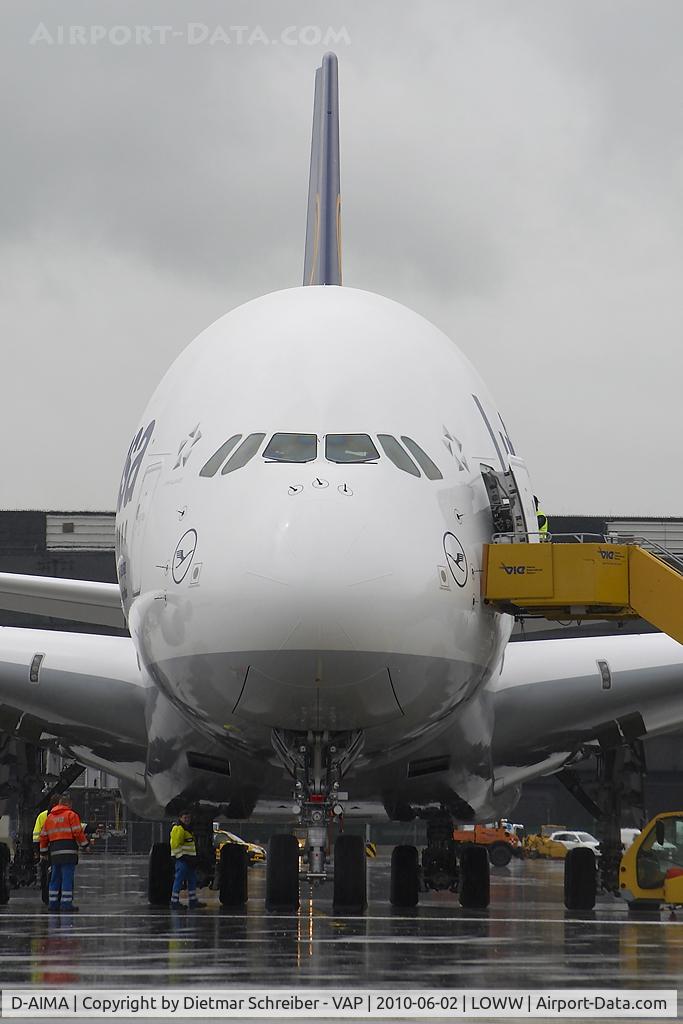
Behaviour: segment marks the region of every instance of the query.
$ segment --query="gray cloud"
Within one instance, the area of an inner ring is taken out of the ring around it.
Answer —
[[[680,489],[668,468],[678,460],[681,311],[681,122],[683,9],[678,2],[636,0],[429,0],[425,3],[278,2],[113,2],[9,0],[3,7],[0,46],[0,118],[4,145],[0,239],[5,271],[0,287],[6,345],[3,421],[13,441],[4,455],[5,506],[111,508],[126,440],[160,374],[191,337],[227,308],[263,292],[300,283],[313,74],[325,45],[282,44],[287,26],[344,29],[349,42],[339,42],[346,282],[390,295],[423,313],[453,336],[487,378],[549,510],[681,514]],[[181,36],[161,45],[63,45],[29,41],[41,23],[53,37],[59,26],[171,26],[186,34],[189,21],[227,30],[238,25],[261,31],[257,41],[191,45]]]

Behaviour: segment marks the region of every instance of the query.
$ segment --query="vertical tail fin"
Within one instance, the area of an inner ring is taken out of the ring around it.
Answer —
[[[338,71],[337,56],[327,52],[316,72],[305,254],[303,285],[342,285],[341,252],[341,208],[340,185]]]

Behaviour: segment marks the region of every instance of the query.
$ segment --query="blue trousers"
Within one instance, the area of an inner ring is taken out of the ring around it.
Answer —
[[[61,906],[65,907],[72,905],[73,899],[75,863],[56,863],[52,862],[51,866],[49,884],[49,907],[56,907],[60,906],[60,892],[61,894]]]
[[[196,873],[194,865],[188,863],[182,858],[176,859],[175,874],[171,898],[171,904],[178,904],[181,890],[183,883],[187,882],[188,898],[190,904],[194,903],[197,899],[196,888],[197,884],[196,879]]]

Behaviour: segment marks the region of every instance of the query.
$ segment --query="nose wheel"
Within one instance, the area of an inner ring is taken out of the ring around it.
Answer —
[[[365,843],[361,836],[354,835],[340,835],[334,844],[334,879],[333,908],[336,913],[361,914],[367,906]]]
[[[269,842],[268,855],[266,863],[266,909],[270,911],[297,912],[299,905],[299,848],[296,836],[289,834],[273,835]]]

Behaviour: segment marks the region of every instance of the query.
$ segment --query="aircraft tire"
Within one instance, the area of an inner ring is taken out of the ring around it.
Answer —
[[[491,865],[498,867],[508,866],[512,858],[512,852],[510,846],[503,842],[498,842],[491,845],[488,849],[488,855]]]
[[[489,906],[490,898],[489,855],[484,847],[466,843],[461,850],[460,857],[459,903],[465,908],[474,909],[484,909]]]
[[[219,901],[222,906],[234,908],[242,907],[246,904],[248,897],[248,883],[247,879],[248,861],[247,849],[243,846],[233,843],[225,843],[221,849],[218,870]]]
[[[334,847],[334,867],[333,910],[337,913],[361,914],[367,906],[365,845],[362,836],[343,834],[336,839]]]
[[[580,847],[568,851],[565,861],[564,886],[564,897],[565,907],[570,910],[593,910],[596,901],[597,883],[596,859],[592,850]]]
[[[299,848],[297,838],[291,834],[277,834],[270,837],[266,865],[266,909],[270,911],[296,911],[299,906]]]
[[[9,847],[4,843],[0,843],[0,905],[5,905],[9,902],[10,896],[10,882],[9,877],[10,855]]]
[[[413,846],[407,845],[399,845],[392,850],[391,865],[390,902],[392,906],[406,908],[417,906],[419,895],[419,866],[417,849]]]
[[[629,901],[627,907],[629,916],[636,918],[646,919],[648,918],[659,919],[661,910],[661,904],[657,901],[641,900]]]
[[[488,847],[488,860],[496,867],[505,867],[512,859],[512,851],[507,843],[494,843]]]
[[[154,906],[169,906],[174,874],[174,865],[168,842],[161,842],[152,844],[149,857],[148,880],[148,902]]]

